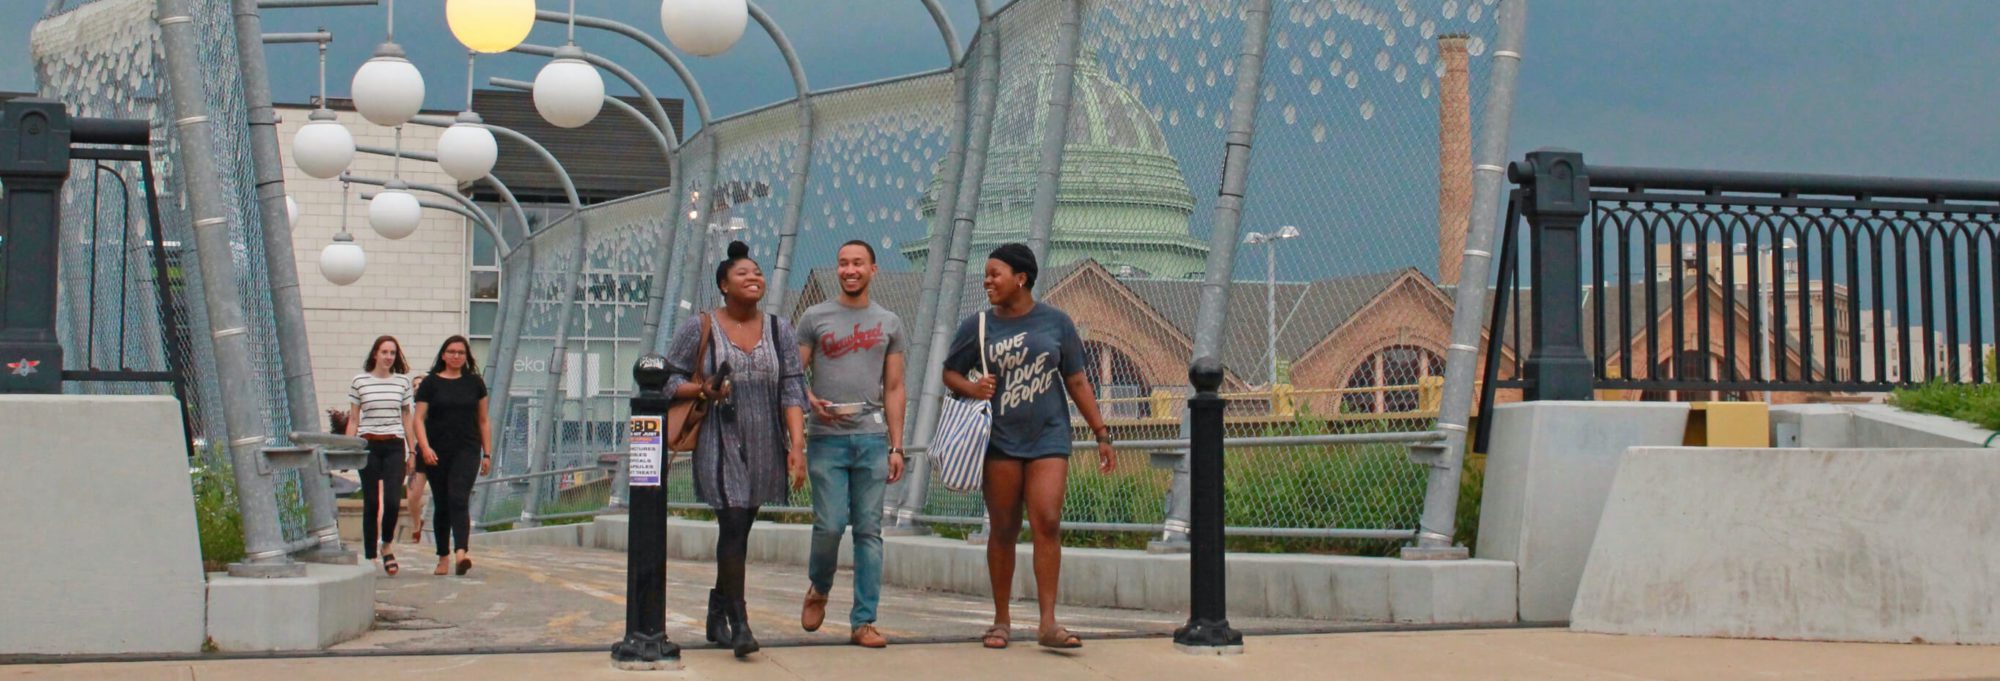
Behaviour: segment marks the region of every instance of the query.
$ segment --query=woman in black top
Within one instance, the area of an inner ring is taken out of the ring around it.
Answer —
[[[491,436],[487,416],[487,391],[465,337],[454,335],[444,342],[426,380],[422,382],[415,395],[417,432],[421,458],[430,466],[433,502],[434,535],[439,562],[433,574],[444,575],[452,566],[451,558],[456,554],[456,574],[463,575],[473,566],[468,554],[470,529],[469,499],[476,477],[490,471]]]

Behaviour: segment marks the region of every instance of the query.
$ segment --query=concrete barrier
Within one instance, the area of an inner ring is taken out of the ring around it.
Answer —
[[[268,579],[231,577],[224,573],[209,574],[207,628],[209,637],[218,650],[232,652],[299,651],[321,650],[367,633],[374,621],[374,568],[366,561],[359,565],[306,564],[307,577]]]
[[[0,655],[179,653],[199,651],[203,642],[204,588],[199,543],[178,403],[169,396],[0,395],[0,519],[0,621]]]
[[[1640,448],[1626,454],[1613,485],[1579,590],[1571,624],[1578,631],[1629,634],[1847,641],[2000,644],[2000,508],[2000,452],[1966,449],[1884,450]]]
[[[1535,622],[1557,622],[1569,619],[1578,585],[1620,457],[1631,447],[1681,445],[1691,411],[1685,403],[1585,402],[1530,402],[1501,405],[1494,410],[1494,426],[1486,464],[1477,550],[1477,557],[1512,562],[1518,567],[1519,620]]]
[[[1491,560],[1407,561],[1390,558],[1233,553],[1228,556],[1229,607],[1231,616],[1300,618],[1339,621],[1415,623],[1498,623],[1514,621],[1515,575],[1512,563]],[[1063,582],[1058,601],[1068,605],[1127,608],[1174,612],[1188,609],[1188,556],[1156,555],[1130,550],[1065,548]],[[884,537],[884,583],[905,587],[982,595],[990,593],[984,546],[935,537]],[[752,532],[748,554],[751,561],[803,566],[808,558],[812,529],[807,525],[760,522]],[[713,561],[716,524],[671,518],[667,540],[670,560]],[[587,546],[620,551],[626,549],[629,526],[626,516],[605,516],[577,531],[576,539]],[[476,542],[497,538],[502,541],[570,545],[571,535],[541,529],[483,534]],[[1014,593],[1025,599],[1034,598],[1033,547],[1024,544],[1018,548]],[[851,543],[844,541],[840,565],[851,566]]]
[[[1972,424],[1945,417],[1905,411],[1889,405],[1847,405],[1811,404],[1775,406],[1771,408],[1772,443],[1782,447],[1827,448],[1984,448],[1992,437],[1992,432]]]

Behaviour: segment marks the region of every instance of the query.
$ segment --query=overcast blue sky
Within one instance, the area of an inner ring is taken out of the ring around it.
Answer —
[[[2000,115],[2000,40],[2000,3],[1977,0],[1674,0],[1666,2],[1534,0],[1511,144],[1517,154],[1544,144],[1582,149],[1592,161],[1633,164],[1984,178],[2000,177],[1994,122]],[[884,0],[762,0],[804,54],[815,87],[860,82],[944,65],[943,51],[927,16],[912,2]],[[719,115],[784,98],[790,89],[775,49],[753,38],[723,58],[691,60]],[[402,41],[431,81],[430,107],[453,110],[463,102],[463,61],[443,27],[441,2],[405,0],[398,6]],[[344,95],[346,79],[380,37],[381,9],[267,11],[267,30],[307,30],[326,25],[338,34],[330,68],[334,96]],[[33,90],[27,38],[45,3],[40,0],[0,0],[0,90]],[[313,54],[308,46],[280,46],[270,49],[277,85],[281,99],[302,101],[312,90]],[[634,68],[664,97],[680,92],[669,72],[628,40],[594,40],[590,47]],[[579,11],[618,19],[658,32],[657,4],[648,0],[578,0]],[[481,73],[531,79],[539,60],[515,54],[481,59]],[[975,22],[970,0],[946,0],[964,39]],[[560,44],[561,27],[542,25],[532,39],[540,44]]]

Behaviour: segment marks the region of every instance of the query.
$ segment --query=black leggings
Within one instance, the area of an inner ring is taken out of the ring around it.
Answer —
[[[376,558],[379,544],[383,541],[393,541],[398,523],[404,483],[405,440],[398,439],[368,440],[368,460],[360,472],[363,501],[363,532],[365,556],[370,559]]]
[[[474,449],[456,452],[438,451],[438,464],[432,467],[427,477],[432,490],[434,531],[437,556],[450,556],[454,549],[469,550],[470,525],[469,500],[479,471],[480,453]]]
[[[717,571],[715,590],[727,598],[738,601],[743,600],[745,593],[745,565],[747,558],[747,540],[757,513],[757,508],[720,508],[715,510],[718,520],[719,531],[716,545]]]

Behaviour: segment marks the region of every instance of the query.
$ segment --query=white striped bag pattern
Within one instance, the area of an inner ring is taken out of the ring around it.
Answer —
[[[961,492],[980,489],[983,479],[983,463],[990,439],[992,420],[990,401],[966,398],[954,395],[943,400],[937,431],[931,442],[930,453],[940,480],[948,489]],[[986,343],[986,317],[983,311],[979,319],[979,346],[982,376],[989,372],[985,355]]]

